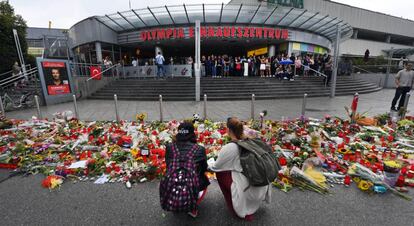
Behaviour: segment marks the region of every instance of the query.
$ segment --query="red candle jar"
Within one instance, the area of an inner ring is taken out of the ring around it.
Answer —
[[[344,184],[347,186],[349,186],[351,182],[351,177],[348,175],[346,175],[344,179]]]

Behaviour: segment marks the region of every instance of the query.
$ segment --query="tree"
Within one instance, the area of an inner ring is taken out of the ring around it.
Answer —
[[[14,8],[10,5],[8,1],[0,1],[0,73],[2,73],[11,70],[12,66],[15,61],[19,62],[19,60],[13,35],[13,29],[16,29],[18,34],[21,47],[24,59],[27,59],[27,53],[26,30],[27,26],[25,20],[19,15],[15,15]]]

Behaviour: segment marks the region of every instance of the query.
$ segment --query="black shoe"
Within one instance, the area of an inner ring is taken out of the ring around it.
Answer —
[[[394,107],[391,107],[391,111],[396,111],[398,110]]]

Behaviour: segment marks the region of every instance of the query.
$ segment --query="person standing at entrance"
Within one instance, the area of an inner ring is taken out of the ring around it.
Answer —
[[[162,73],[162,77],[166,77],[165,76],[164,64],[165,60],[162,54],[160,53],[162,52],[158,52],[158,53],[155,59],[157,66],[157,78],[161,78],[160,77]]]
[[[406,94],[412,89],[414,81],[414,71],[412,71],[412,64],[410,63],[406,65],[404,70],[400,70],[397,74],[395,78],[396,88],[396,92],[391,105],[391,110],[395,111],[400,109],[404,104]],[[398,99],[400,99],[397,110],[395,107],[396,103],[397,103]]]

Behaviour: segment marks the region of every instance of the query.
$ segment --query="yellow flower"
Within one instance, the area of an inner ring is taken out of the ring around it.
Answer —
[[[389,167],[394,168],[400,168],[402,167],[401,164],[394,160],[387,160],[389,161],[384,161],[384,164]]]
[[[280,180],[284,183],[282,184],[289,184],[289,182],[288,178],[284,177]]]
[[[370,181],[362,180],[358,183],[358,188],[363,191],[366,191],[372,187],[373,185]]]

